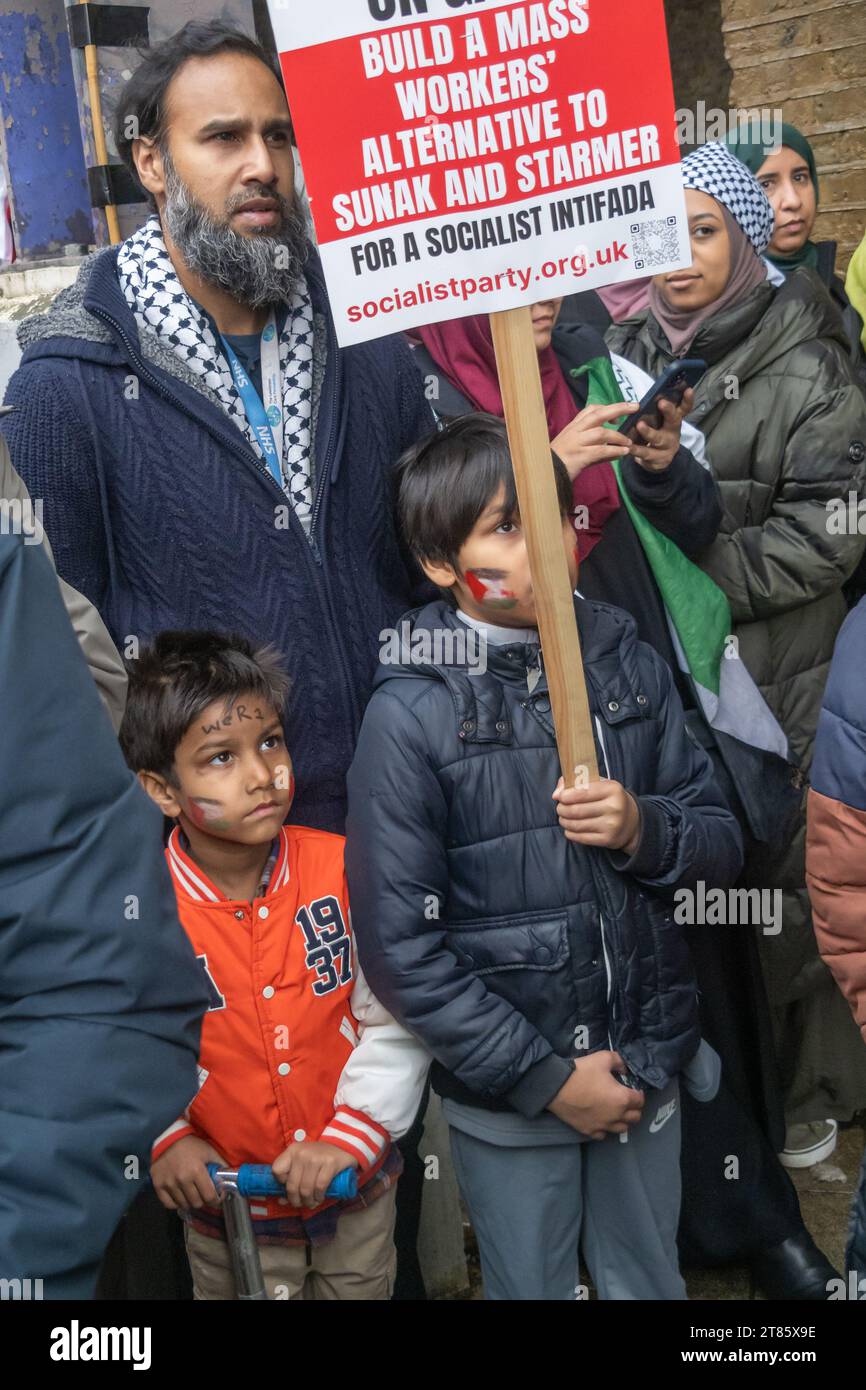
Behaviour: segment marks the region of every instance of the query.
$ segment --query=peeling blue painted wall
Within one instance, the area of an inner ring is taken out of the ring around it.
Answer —
[[[62,0],[19,0],[12,10],[6,2],[0,15],[0,112],[12,200],[14,229],[18,256],[49,255],[71,242],[89,244],[94,240],[69,43]]]

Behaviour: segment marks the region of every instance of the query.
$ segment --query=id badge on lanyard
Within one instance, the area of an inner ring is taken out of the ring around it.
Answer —
[[[283,488],[282,464],[284,429],[283,425],[282,384],[279,355],[279,338],[276,327],[276,317],[273,308],[261,336],[261,370],[264,401],[260,397],[230,344],[222,337],[223,345],[236,387],[249,422],[261,447],[268,468],[278,485]]]

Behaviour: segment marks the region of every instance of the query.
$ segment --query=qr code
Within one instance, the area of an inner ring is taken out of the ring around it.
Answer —
[[[631,225],[630,230],[633,239],[634,257],[634,269],[643,270],[676,260],[679,248],[676,216],[664,218],[654,219]]]

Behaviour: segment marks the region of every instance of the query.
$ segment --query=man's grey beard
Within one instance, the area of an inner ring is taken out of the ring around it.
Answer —
[[[296,194],[290,202],[265,186],[248,190],[234,200],[235,207],[228,206],[226,219],[220,221],[195,199],[177,173],[167,151],[163,151],[166,200],[162,215],[165,228],[189,269],[207,282],[227,292],[240,303],[256,309],[290,301],[301,274],[309,248],[305,221]],[[228,222],[228,213],[257,196],[276,199],[283,219],[277,227],[247,236],[236,233]]]

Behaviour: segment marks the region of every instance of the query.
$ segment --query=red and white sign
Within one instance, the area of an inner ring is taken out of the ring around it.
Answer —
[[[434,321],[501,310],[691,264],[662,0],[338,0],[268,0],[339,339],[345,345]]]

